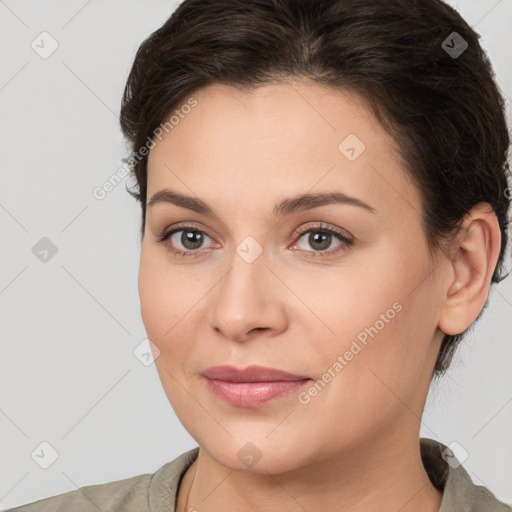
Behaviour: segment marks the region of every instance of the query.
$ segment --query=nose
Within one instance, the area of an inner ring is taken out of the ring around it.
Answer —
[[[288,322],[284,300],[285,294],[281,284],[267,265],[272,266],[263,252],[255,261],[249,263],[235,253],[231,261],[231,267],[220,281],[215,288],[215,293],[211,293],[210,323],[211,327],[226,338],[238,342],[244,342],[257,337],[271,337],[285,330]]]

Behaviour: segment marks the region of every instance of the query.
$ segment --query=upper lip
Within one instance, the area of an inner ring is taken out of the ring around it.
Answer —
[[[310,379],[307,376],[295,375],[282,370],[254,365],[252,365],[244,369],[238,369],[229,365],[211,367],[203,371],[202,375],[210,379],[220,380],[234,382],[261,382],[284,381],[296,381]]]

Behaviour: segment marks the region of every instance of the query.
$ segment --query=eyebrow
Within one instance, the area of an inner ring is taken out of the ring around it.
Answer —
[[[273,211],[273,217],[279,217],[286,216],[299,211],[303,211],[326,205],[335,204],[343,204],[355,206],[366,209],[372,213],[376,212],[375,208],[355,197],[347,195],[341,192],[328,192],[326,193],[307,193],[282,200],[275,205]],[[157,203],[171,203],[177,206],[182,207],[207,216],[217,217],[217,215],[211,207],[201,199],[178,193],[169,189],[164,189],[153,194],[146,207],[150,208]]]

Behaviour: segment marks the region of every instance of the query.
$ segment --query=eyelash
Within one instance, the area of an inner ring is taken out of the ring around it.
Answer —
[[[332,228],[328,228],[325,224],[321,223],[314,226],[301,227],[296,230],[295,234],[297,237],[293,245],[295,245],[306,233],[314,232],[327,233],[336,237],[342,244],[336,248],[326,251],[303,251],[312,254],[305,257],[321,258],[335,254],[341,251],[345,250],[353,244],[353,240],[348,238],[340,232]],[[168,239],[177,232],[184,231],[201,233],[211,238],[208,234],[194,225],[190,224],[184,224],[176,227],[171,230],[163,232],[157,235],[156,240],[159,243],[164,243],[166,247],[169,251],[177,256],[186,257],[196,257],[200,254],[207,250],[194,250],[182,251],[175,249],[169,244],[165,244]]]

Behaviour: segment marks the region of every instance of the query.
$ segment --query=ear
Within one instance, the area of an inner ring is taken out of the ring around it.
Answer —
[[[484,306],[488,296],[492,276],[496,266],[501,246],[501,233],[496,215],[489,203],[479,203],[467,213],[460,232],[457,238],[451,246],[450,258],[451,270],[446,285],[446,300],[441,312],[438,326],[441,331],[449,335],[459,334],[468,328],[476,318]]]

